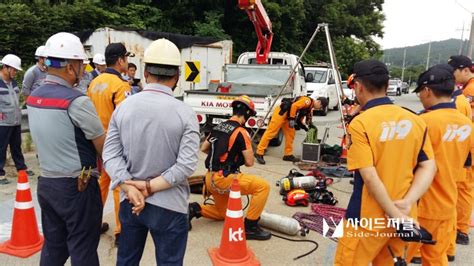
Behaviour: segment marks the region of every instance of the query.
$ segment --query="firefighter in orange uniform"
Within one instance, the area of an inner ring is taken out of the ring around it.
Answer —
[[[251,195],[251,199],[245,222],[246,239],[251,240],[267,240],[271,238],[270,232],[265,231],[259,227],[258,222],[263,211],[270,191],[269,183],[260,177],[254,175],[244,174],[240,172],[240,166],[244,165],[248,167],[252,166],[254,162],[253,152],[249,135],[243,126],[250,117],[256,115],[254,104],[248,96],[244,95],[232,102],[233,116],[228,120],[214,127],[211,133],[207,139],[202,145],[201,150],[208,154],[205,163],[208,170],[205,181],[205,187],[212,194],[215,204],[213,205],[201,205],[195,202],[189,204],[189,222],[194,218],[204,217],[217,220],[222,220],[226,218],[227,203],[229,196],[229,190],[233,177],[239,180],[242,195]]]
[[[428,128],[428,134],[431,140],[435,156],[436,164],[438,168],[432,184],[428,190],[418,202],[418,220],[421,226],[431,232],[436,245],[425,245],[417,244],[411,245],[408,254],[408,260],[419,248],[420,252],[423,265],[448,265],[448,258],[447,253],[455,228],[456,214],[457,188],[456,181],[466,173],[465,167],[471,167],[470,148],[472,144],[472,125],[471,120],[457,110],[456,105],[452,98],[454,87],[454,77],[451,70],[442,65],[436,65],[420,75],[417,88],[413,91],[418,94],[425,109],[420,116],[426,123]]]
[[[473,189],[474,183],[473,168],[471,167],[467,172],[466,178],[457,182],[458,196],[456,210],[457,208],[457,220],[456,229],[457,227],[456,237],[453,237],[452,244],[449,252],[453,257],[455,254],[455,244],[453,243],[464,245],[469,245],[469,226],[473,203],[474,193]],[[455,82],[459,84],[463,84],[462,93],[467,99],[470,104],[471,110],[471,120],[474,121],[473,115],[474,105],[474,66],[470,58],[462,55],[458,55],[454,56],[451,56],[448,62],[454,69]],[[456,105],[458,105],[458,100],[459,96],[456,99]],[[473,153],[474,149],[470,151]]]
[[[355,171],[354,188],[346,213],[343,234],[339,240],[335,256],[335,265],[393,265],[393,259],[389,251],[389,246],[396,256],[403,256],[404,249],[408,246],[407,242],[403,242],[395,232],[394,224],[400,227],[400,222],[407,222],[416,217],[416,202],[428,188],[432,181],[436,169],[433,152],[425,123],[417,115],[394,104],[386,95],[388,85],[389,73],[384,63],[374,60],[365,60],[355,64],[353,84],[349,84],[354,89],[361,106],[361,112],[350,121],[348,132],[348,169]]]
[[[104,72],[91,81],[88,89],[87,94],[91,99],[96,109],[103,126],[107,131],[112,114],[116,107],[130,95],[131,88],[128,82],[122,79],[121,73],[126,73],[128,66],[128,56],[135,56],[128,52],[122,43],[111,43],[106,47],[105,56],[107,67]],[[118,246],[121,226],[118,214],[119,214],[120,198],[119,194],[120,188],[113,189],[116,227],[114,232],[115,238],[115,242]],[[110,189],[110,178],[104,169],[102,169],[99,181],[102,201],[104,206]],[[108,223],[102,223],[101,234],[108,230]]]
[[[298,161],[293,154],[293,145],[295,133],[295,129],[300,129],[309,130],[306,126],[312,122],[312,115],[313,109],[325,108],[328,104],[327,98],[318,98],[318,100],[314,100],[307,96],[299,96],[294,99],[286,98],[282,99],[280,106],[277,106],[274,111],[268,126],[260,140],[255,155],[257,162],[265,165],[264,154],[271,140],[278,134],[280,129],[282,130],[285,138],[285,146],[283,160],[286,161]],[[303,120],[305,120],[306,125],[305,125]]]

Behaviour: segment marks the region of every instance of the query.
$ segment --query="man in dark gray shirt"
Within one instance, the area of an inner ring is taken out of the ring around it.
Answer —
[[[37,88],[41,85],[47,74],[46,70],[44,50],[44,46],[41,46],[36,49],[35,54],[35,58],[37,61],[37,63],[29,68],[25,73],[22,88],[22,92],[24,96],[28,96]]]
[[[172,90],[176,87],[179,77],[179,68],[181,61],[179,49],[172,43],[164,38],[151,43],[144,54],[145,70],[144,74],[147,84],[141,93],[129,97],[115,109],[110,122],[104,147],[103,159],[105,168],[112,180],[111,189],[121,186],[120,220],[122,224],[122,231],[119,241],[117,265],[139,265],[148,232],[150,232],[155,243],[156,263],[160,265],[182,265],[188,236],[188,210],[189,186],[186,178],[192,175],[197,166],[199,145],[199,126],[195,112],[188,106],[173,97]]]
[[[37,191],[42,217],[42,226],[45,239],[41,254],[40,265],[64,265],[69,256],[73,265],[99,266],[97,250],[99,241],[102,215],[102,205],[97,177],[97,155],[101,154],[105,136],[104,130],[90,99],[72,87],[79,82],[83,69],[83,61],[86,57],[83,46],[78,37],[68,33],[58,33],[48,39],[45,50],[47,56],[48,74],[42,85],[32,92],[27,101],[30,131],[37,149],[41,172],[38,183]]]

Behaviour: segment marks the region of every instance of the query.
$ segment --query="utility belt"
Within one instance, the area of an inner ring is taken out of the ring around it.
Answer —
[[[84,166],[81,171],[80,175],[77,178],[77,187],[79,192],[81,192],[85,191],[88,185],[91,178],[98,178],[97,176],[93,175],[92,174],[93,169],[91,165],[87,168]]]
[[[215,168],[217,169],[207,170],[214,173],[217,173],[222,176],[226,177],[232,174],[240,173],[240,167],[236,167],[231,165],[221,165],[217,167]]]
[[[224,189],[219,188],[215,183],[214,177],[216,174],[225,178],[232,174],[240,174],[240,169],[238,168],[236,169],[231,170],[233,171],[223,169],[219,170],[207,170],[210,174],[210,184],[211,188],[221,194],[229,193],[230,189],[230,186]],[[206,194],[209,197],[208,192],[206,187],[205,189],[206,183],[205,181],[204,184],[203,194],[206,198]]]

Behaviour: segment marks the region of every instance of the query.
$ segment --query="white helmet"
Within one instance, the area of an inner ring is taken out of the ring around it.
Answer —
[[[68,59],[83,60],[87,59],[83,46],[79,38],[73,34],[64,32],[60,32],[50,37],[47,41],[45,45],[45,51],[44,49],[45,56],[50,57],[64,59]]]
[[[42,46],[40,46],[36,49],[35,54],[36,57],[45,57],[44,51],[45,47],[43,44]]]
[[[6,54],[1,61],[2,64],[11,67],[15,68],[15,69],[20,71],[22,70],[21,65],[21,60],[18,56],[11,54]]]
[[[106,65],[105,56],[102,54],[98,53],[94,55],[92,63],[93,62],[94,64],[101,65]]]
[[[181,56],[180,52],[178,48],[175,44],[168,40],[164,38],[154,41],[149,45],[145,51],[144,56],[144,63],[155,64],[174,66],[181,66]]]

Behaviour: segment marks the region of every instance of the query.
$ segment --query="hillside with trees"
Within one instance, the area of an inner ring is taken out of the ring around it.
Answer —
[[[7,0],[0,3],[0,11],[3,15],[0,19],[0,55],[15,53],[22,58],[25,66],[34,63],[33,53],[36,47],[45,43],[48,37],[59,31],[76,32],[107,26],[215,37],[221,39],[231,39],[234,44],[234,56],[244,51],[254,51],[257,41],[253,27],[245,12],[238,9],[238,0],[63,0]],[[300,54],[311,36],[318,23],[325,22],[329,25],[339,64],[343,74],[348,73],[355,62],[363,59],[381,56],[379,45],[374,41],[373,37],[383,37],[383,25],[382,0],[262,0],[273,23],[274,38],[272,50]],[[328,54],[325,40],[322,33],[313,44],[304,60],[307,64],[317,60],[328,61]]]
[[[384,50],[381,60],[385,62],[389,68],[392,77],[401,78],[402,75],[403,59],[404,50],[406,50],[404,81],[412,81],[417,79],[419,74],[425,70],[428,56],[429,43],[425,43],[419,45],[397,48],[388,49]],[[468,42],[466,39],[461,45],[461,40],[457,39],[450,39],[446,40],[431,43],[429,66],[441,63],[446,63],[451,55],[459,54],[460,48],[464,55],[467,50]]]

